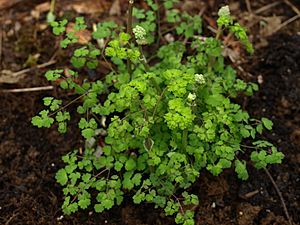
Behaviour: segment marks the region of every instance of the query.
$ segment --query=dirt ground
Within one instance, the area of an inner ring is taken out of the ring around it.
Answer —
[[[51,86],[43,76],[47,69],[62,66],[66,63],[65,53],[58,51],[57,41],[45,24],[45,16],[49,7],[45,1],[10,1],[0,0],[0,212],[0,224],[11,225],[83,224],[136,225],[162,225],[174,224],[173,218],[165,217],[161,211],[148,204],[134,205],[129,196],[122,205],[102,214],[96,214],[91,209],[68,216],[63,216],[60,207],[63,201],[61,187],[54,181],[55,172],[63,165],[60,157],[69,151],[82,145],[82,140],[76,128],[76,123],[71,124],[68,133],[62,136],[53,128],[47,130],[34,128],[29,121],[42,108],[41,99],[46,96],[59,96],[67,101],[73,97]],[[241,79],[258,82],[261,89],[252,97],[241,97],[237,100],[254,118],[267,117],[274,121],[274,130],[264,136],[285,154],[284,164],[267,167],[282,195],[292,224],[300,224],[300,109],[300,4],[299,0],[291,1],[218,1],[184,0],[179,5],[179,9],[195,13],[204,7],[203,15],[207,33],[214,24],[215,13],[221,4],[229,3],[234,15],[248,28],[256,50],[253,56],[246,56],[232,40],[231,49],[228,53],[232,64],[239,72]],[[255,170],[249,162],[249,181],[239,181],[232,169],[226,170],[220,177],[215,177],[204,171],[191,190],[199,196],[200,204],[196,211],[196,225],[225,225],[229,224],[246,225],[291,225],[284,211],[280,198],[267,174],[262,170]],[[109,18],[121,22],[125,20],[126,0],[114,1],[88,0],[90,1],[60,1],[57,6],[57,12],[61,15],[65,12],[71,19],[80,14],[86,16],[91,24]],[[13,93],[13,90],[30,87],[48,87],[48,90]],[[115,2],[120,3],[119,7],[113,6]],[[142,1],[137,1],[142,5]]]

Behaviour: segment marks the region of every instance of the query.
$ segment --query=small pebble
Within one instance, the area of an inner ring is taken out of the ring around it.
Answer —
[[[259,75],[257,78],[257,80],[259,84],[263,84],[264,81],[262,75]]]
[[[62,215],[56,219],[58,220],[56,221],[59,221],[63,219],[63,215]]]
[[[168,43],[171,43],[175,41],[175,39],[173,35],[169,33],[164,36],[164,37]]]
[[[216,203],[214,201],[211,206],[212,208],[216,208]]]

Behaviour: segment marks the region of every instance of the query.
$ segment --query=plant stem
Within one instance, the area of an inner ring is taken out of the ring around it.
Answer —
[[[186,150],[187,146],[188,133],[188,129],[184,129],[183,132],[182,137],[182,141],[183,149]]]
[[[219,26],[216,34],[216,39],[219,40],[222,33],[222,28],[220,27]]]
[[[134,0],[129,0],[128,18],[127,23],[127,32],[131,37],[132,39],[133,37],[132,29],[133,17],[133,12]],[[127,69],[130,76],[130,77],[132,76],[132,72],[131,63],[130,59],[127,59]]]
[[[50,7],[50,12],[54,13],[55,7],[55,0],[51,0]]]
[[[143,53],[142,46],[140,45],[138,46],[141,56],[142,56],[142,60],[141,61],[147,72],[150,70],[150,67],[144,54]],[[161,89],[155,79],[153,77],[149,79],[151,80],[151,81],[155,87],[158,92],[161,92]]]
[[[161,94],[155,106],[152,117],[154,118],[154,117],[156,113],[158,108],[158,104],[159,104],[161,100],[162,102],[162,99],[166,90],[167,90],[167,86],[166,89],[165,87]]]
[[[81,98],[90,93],[90,91],[87,91],[87,92],[81,95],[70,102],[57,110],[54,112],[49,114],[49,116],[53,116],[54,115],[60,111],[64,110],[66,108],[70,105],[72,104]]]
[[[179,199],[173,194],[172,195],[178,203],[180,208],[180,210],[182,214],[183,216],[184,214],[184,210],[181,204]]]
[[[157,43],[156,43],[159,47],[160,40],[162,36],[161,31],[161,24],[160,13],[160,9],[159,5],[158,0],[155,0],[156,5],[157,3],[158,8],[156,12],[157,22],[157,32],[158,34]]]
[[[144,54],[141,46],[140,45],[138,46],[141,56],[142,56],[142,60],[141,61],[147,71],[149,71],[150,67],[149,66],[146,58]]]

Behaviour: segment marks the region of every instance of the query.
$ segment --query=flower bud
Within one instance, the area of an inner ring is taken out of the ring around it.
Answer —
[[[204,77],[203,74],[195,74],[195,79],[196,83],[201,84],[205,84],[206,82]]]
[[[188,101],[192,102],[193,101],[196,99],[196,94],[194,93],[189,93],[188,98],[187,96]]]

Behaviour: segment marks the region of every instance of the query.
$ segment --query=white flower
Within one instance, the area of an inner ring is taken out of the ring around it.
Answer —
[[[147,34],[145,29],[142,27],[138,25],[137,26],[132,29],[134,30],[132,30],[137,41],[139,41],[145,39],[146,34]]]
[[[201,84],[205,84],[206,82],[204,77],[203,74],[195,74],[195,79],[196,83]]]
[[[230,10],[228,5],[221,7],[218,12],[218,16],[221,17],[230,17]]]
[[[196,99],[196,94],[194,93],[189,93],[188,98],[187,96],[188,101],[192,102],[193,101]]]

